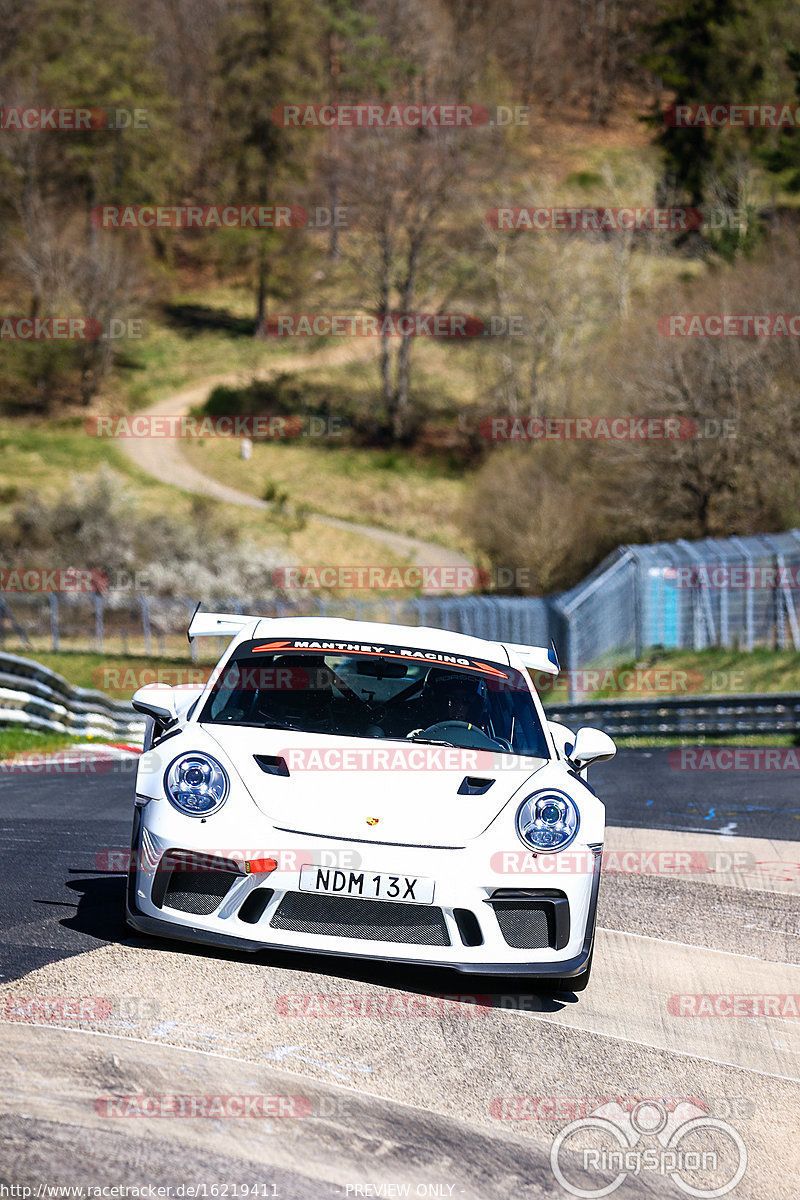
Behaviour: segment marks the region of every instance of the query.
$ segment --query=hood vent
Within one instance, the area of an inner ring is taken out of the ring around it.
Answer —
[[[490,779],[466,776],[459,787],[457,794],[473,796],[478,795],[484,795],[491,787],[496,780]]]
[[[262,771],[268,774],[279,776],[288,777],[290,773],[284,758],[279,756],[263,755],[254,755],[254,759]]]

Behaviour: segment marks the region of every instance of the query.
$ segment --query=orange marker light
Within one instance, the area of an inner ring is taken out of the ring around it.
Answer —
[[[278,865],[277,861],[273,858],[262,858],[264,859],[249,860],[244,863],[245,872],[248,874],[255,873],[269,873],[277,869]]]

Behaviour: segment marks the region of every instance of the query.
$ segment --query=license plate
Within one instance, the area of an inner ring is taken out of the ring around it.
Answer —
[[[364,870],[344,870],[305,864],[300,870],[300,890],[399,902],[429,904],[433,903],[434,881],[429,879],[384,873],[375,874]]]

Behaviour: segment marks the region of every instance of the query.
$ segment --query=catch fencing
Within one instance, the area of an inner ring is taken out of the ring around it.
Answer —
[[[589,667],[637,659],[651,649],[704,648],[714,646],[750,650],[758,646],[800,649],[800,623],[796,603],[800,574],[800,530],[777,534],[620,546],[574,589],[550,597],[436,596],[402,598],[344,599],[305,592],[301,601],[278,594],[252,597],[203,596],[204,608],[269,616],[318,615],[443,628],[492,640],[541,645],[554,642],[567,676],[570,701],[582,698],[575,676]],[[139,593],[0,595],[0,650],[21,649],[26,653],[65,649],[111,654],[190,657],[220,649],[223,643],[199,650],[196,642],[189,648],[184,634],[199,597],[168,598]]]

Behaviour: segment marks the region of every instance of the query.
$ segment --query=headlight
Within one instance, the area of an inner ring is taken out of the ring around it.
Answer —
[[[179,811],[192,816],[206,816],[218,810],[226,801],[229,789],[229,778],[222,766],[212,757],[203,753],[187,753],[175,759],[164,774],[164,786],[168,799]]]
[[[556,852],[564,849],[572,843],[578,832],[580,820],[577,804],[565,793],[552,788],[532,794],[522,803],[517,811],[516,824],[518,836],[525,845],[537,852]]]

